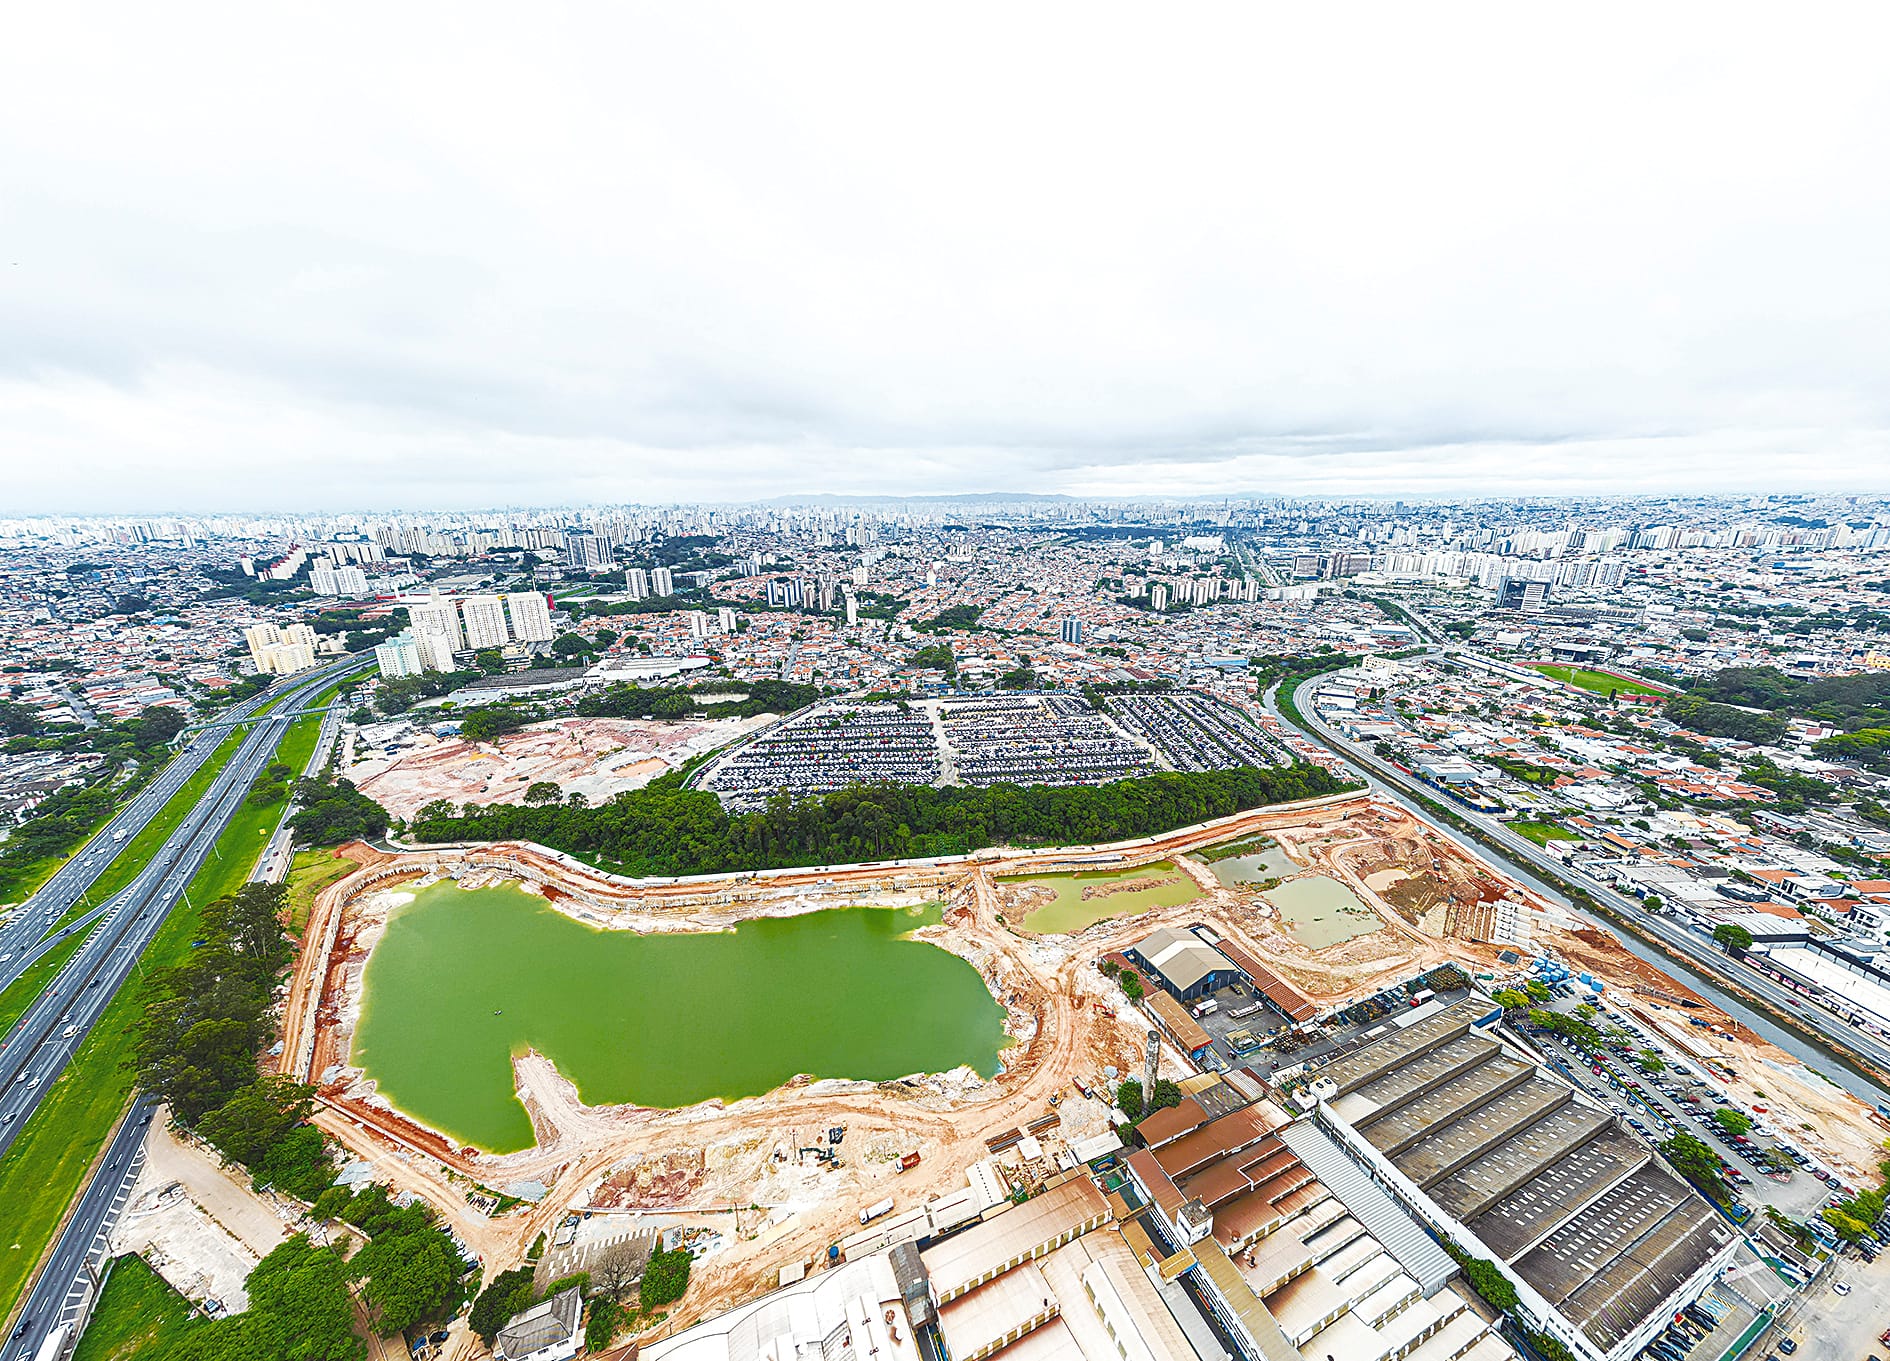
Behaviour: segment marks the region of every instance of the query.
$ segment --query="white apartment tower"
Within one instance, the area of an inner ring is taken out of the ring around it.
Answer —
[[[411,625],[416,635],[432,634],[446,639],[448,653],[463,650],[466,646],[456,602],[439,597],[436,593],[426,604],[409,606],[409,617]]]
[[[503,601],[496,595],[467,596],[459,602],[467,648],[481,649],[502,647],[510,640]]]
[[[554,637],[548,604],[544,595],[536,592],[509,593],[505,598],[513,637],[522,642],[538,642],[549,641]]]
[[[675,592],[672,571],[667,567],[656,567],[650,574],[653,593],[659,597],[672,596]]]

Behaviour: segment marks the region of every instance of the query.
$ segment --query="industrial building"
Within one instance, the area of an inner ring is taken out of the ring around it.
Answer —
[[[1157,983],[1178,1002],[1191,1002],[1242,980],[1243,974],[1230,959],[1192,932],[1163,927],[1127,949],[1126,954],[1148,978]]]
[[[1308,1091],[1318,1111],[1307,1127],[1325,1136],[1418,1218],[1474,1255],[1494,1260],[1517,1288],[1523,1312],[1584,1361],[1618,1361],[1638,1351],[1733,1261],[1740,1238],[1707,1202],[1667,1168],[1650,1145],[1504,1035],[1487,1000],[1473,997],[1446,1008],[1409,1014],[1317,1070]]]

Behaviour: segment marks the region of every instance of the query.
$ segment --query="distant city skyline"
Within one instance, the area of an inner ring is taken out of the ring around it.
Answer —
[[[1734,13],[1634,12],[1631,27],[1524,11],[1288,13],[1205,7],[1152,24],[1088,8],[1004,13],[1001,44],[982,23],[867,7],[838,14],[704,6],[680,10],[468,11],[448,29],[421,15],[375,13],[373,35],[258,8],[180,22],[174,9],[97,17],[53,6],[22,15],[0,57],[0,424],[13,514],[744,501],[795,493],[923,494],[970,490],[1132,496],[1890,491],[1890,278],[1880,248],[1890,236],[1890,88],[1879,71],[1890,15],[1860,8],[1800,26]]]

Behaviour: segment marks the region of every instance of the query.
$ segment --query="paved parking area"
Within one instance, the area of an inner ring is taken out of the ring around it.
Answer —
[[[1660,1078],[1641,1073],[1631,1061],[1611,1055],[1598,1076],[1576,1048],[1547,1034],[1535,1041],[1562,1074],[1600,1100],[1619,1106],[1627,1119],[1641,1122],[1640,1136],[1656,1144],[1682,1131],[1702,1140],[1748,1179],[1735,1185],[1739,1199],[1756,1207],[1770,1206],[1793,1218],[1806,1219],[1832,1192],[1810,1173],[1796,1170],[1780,1179],[1763,1171],[1750,1159],[1716,1137],[1712,1112],[1720,1107],[1710,1099],[1710,1088],[1674,1077],[1669,1085],[1695,1090],[1703,1099],[1690,1104],[1659,1089]],[[1747,1138],[1761,1149],[1774,1148],[1774,1141],[1752,1131]],[[1640,1083],[1638,1091],[1628,1086],[1629,1082]]]
[[[1855,1257],[1844,1257],[1826,1271],[1753,1346],[1747,1356],[1757,1361],[1780,1356],[1777,1343],[1786,1336],[1796,1340],[1799,1348],[1792,1361],[1865,1361],[1871,1357],[1890,1358],[1890,1351],[1877,1339],[1890,1324],[1890,1252],[1870,1265]],[[1849,1287],[1848,1293],[1840,1295],[1832,1287],[1839,1282]]]

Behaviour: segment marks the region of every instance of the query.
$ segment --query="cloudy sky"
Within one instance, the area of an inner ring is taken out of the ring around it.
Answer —
[[[1890,88],[1882,7],[1529,7],[704,5],[37,5],[13,10],[0,43],[0,511],[435,507],[764,497],[797,492],[1368,493],[1890,490]]]

